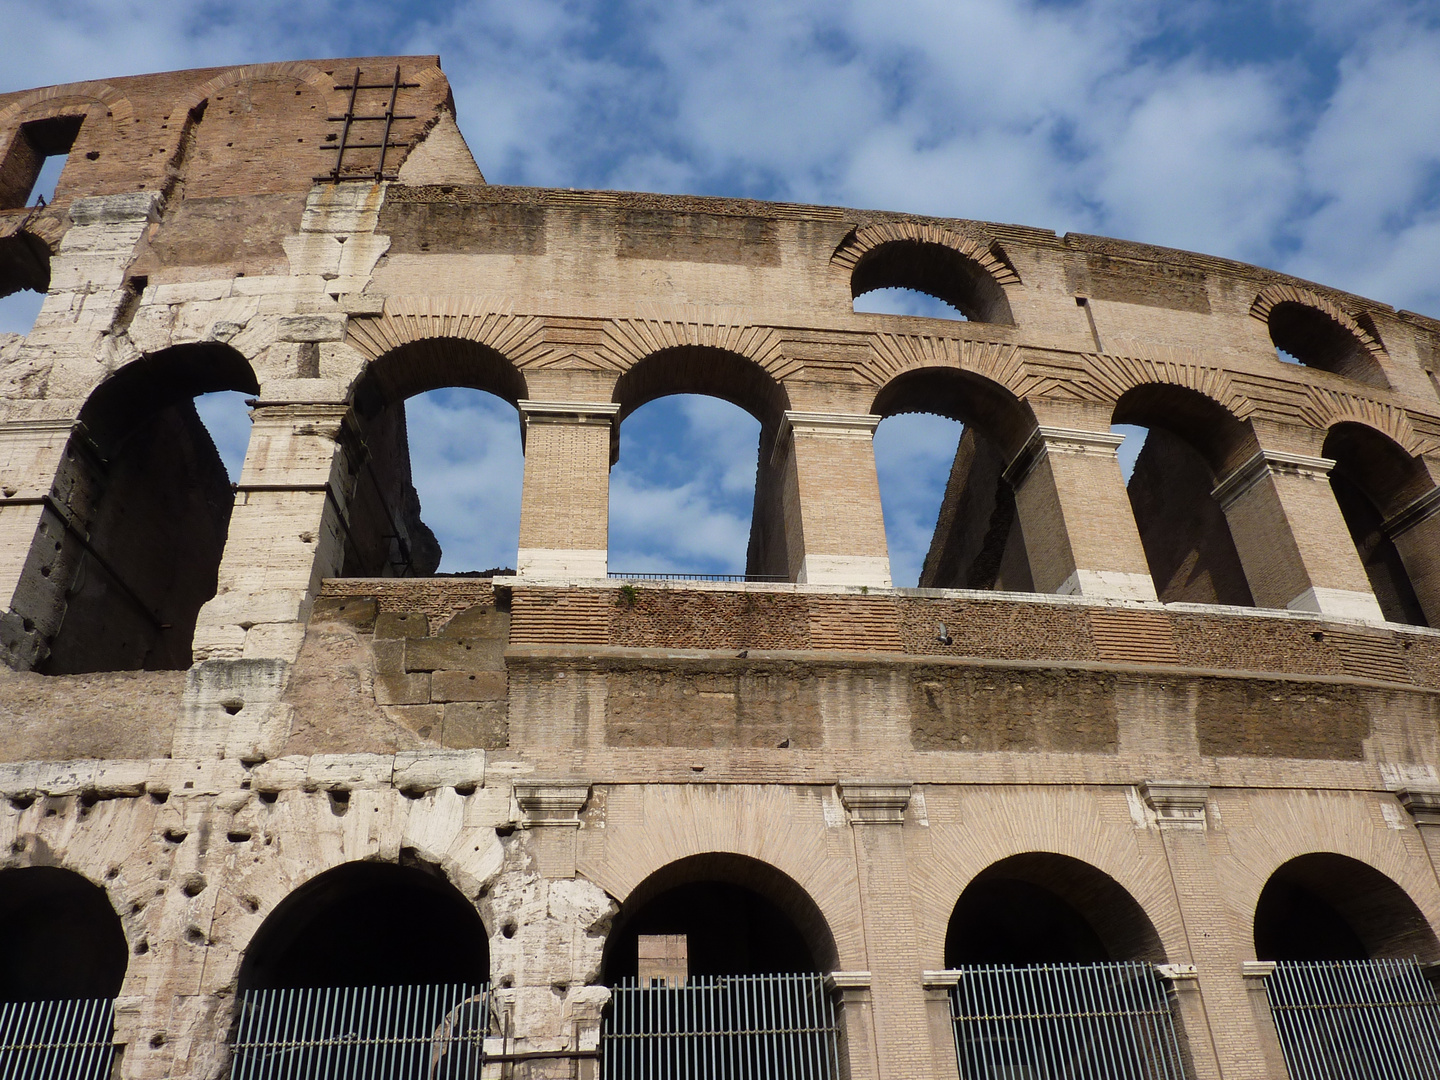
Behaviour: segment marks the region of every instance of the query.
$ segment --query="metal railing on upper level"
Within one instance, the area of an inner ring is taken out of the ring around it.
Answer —
[[[994,965],[966,967],[951,993],[951,1009],[960,1074],[964,1080],[1059,1080],[1183,1080],[1186,1074],[1170,1007],[1169,988],[1150,964],[1136,962],[1064,964],[1019,967]]]
[[[1435,1080],[1440,1077],[1440,1003],[1415,960],[1372,960],[1368,961],[1282,961],[1265,978],[1265,986],[1291,1080]]]
[[[352,1080],[363,1076],[388,1080],[474,1080],[480,1076],[490,1018],[488,987],[460,984],[253,990],[243,993],[230,1080]]]
[[[631,581],[684,581],[785,583],[790,580],[786,575],[677,572],[608,572],[608,578]]]
[[[0,1077],[4,1080],[109,1080],[114,1056],[113,1036],[114,1002],[110,999],[70,999],[62,1000],[5,1003],[0,1006]]]
[[[837,1075],[837,1028],[833,1003],[820,974],[778,974],[745,976],[691,976],[682,987],[643,987],[630,980],[615,987],[601,1032],[603,1080],[682,1080],[830,1080]]]

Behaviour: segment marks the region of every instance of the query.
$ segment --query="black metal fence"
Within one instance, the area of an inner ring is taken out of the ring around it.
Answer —
[[[245,992],[242,998],[231,1075],[232,1080],[330,1080],[372,1077],[388,1080],[478,1080],[484,1060],[484,1040],[490,1025],[488,987],[458,984],[261,990]]]
[[[1182,1080],[1186,1074],[1171,1011],[1168,986],[1151,965],[1136,961],[1085,965],[1065,964],[1018,967],[994,965],[966,967],[950,995],[955,1041],[961,1076],[967,1080]]]
[[[0,1006],[0,1077],[4,1080],[109,1080],[114,1056],[113,1036],[114,1004],[111,999],[73,999],[6,1003]]]
[[[1440,1003],[1415,960],[1375,960],[1365,961],[1279,962],[1264,982],[1291,1080],[1437,1080],[1440,1076]]]
[[[690,977],[683,987],[642,987],[630,980],[616,987],[601,1031],[602,1067],[605,1080],[829,1080],[837,1075],[837,1028],[833,1004],[820,974]]]

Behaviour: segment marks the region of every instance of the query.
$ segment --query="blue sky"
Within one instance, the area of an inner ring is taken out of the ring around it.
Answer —
[[[0,89],[15,89],[98,76],[315,56],[438,51],[455,90],[461,126],[490,182],[701,193],[885,208],[1112,235],[1217,254],[1271,266],[1435,316],[1440,304],[1440,3],[1399,0],[885,0],[655,0],[408,3],[376,0],[149,4],[131,0],[0,0]],[[752,420],[718,402],[658,401],[628,420],[612,485],[614,569],[736,569],[743,558],[754,469]],[[414,403],[417,483],[454,568],[491,566],[512,548],[519,470],[515,415],[467,404],[456,391]],[[897,582],[914,582],[959,429],[919,416],[889,420],[877,432],[877,452]]]

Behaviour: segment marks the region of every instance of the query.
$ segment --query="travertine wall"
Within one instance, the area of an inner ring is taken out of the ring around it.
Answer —
[[[0,343],[0,869],[60,865],[105,888],[130,949],[115,1033],[127,1078],[223,1076],[243,955],[281,901],[328,870],[362,859],[432,868],[480,913],[517,1076],[588,1076],[605,1001],[604,948],[613,923],[701,857],[797,915],[840,1000],[850,1077],[954,1077],[944,998],[947,926],[967,885],[1012,855],[1079,859],[1135,901],[1135,923],[1110,933],[1113,948],[1169,966],[1194,1077],[1282,1076],[1263,993],[1244,974],[1260,890],[1293,857],[1323,852],[1363,862],[1418,911],[1423,933],[1371,918],[1366,939],[1440,960],[1435,808],[1440,798],[1440,639],[1439,608],[1440,322],[1226,259],[1017,226],[734,200],[487,186],[461,138],[438,59],[406,57],[290,63],[120,79],[0,95],[0,290],[48,289],[32,333]],[[749,571],[765,583],[608,582],[608,474],[626,416],[671,393],[711,393],[746,408],[762,423]],[[410,484],[402,401],[443,385],[486,389],[516,406],[526,454],[517,572],[492,578],[421,578],[438,560]],[[920,590],[892,589],[871,435],[885,416],[932,411],[966,424]],[[187,400],[220,388],[253,394],[251,440],[231,506]],[[958,305],[968,322],[855,313],[853,296],[885,286],[917,287]],[[396,89],[393,147],[339,149],[357,68],[363,116]],[[1112,422],[1157,428],[1126,492]],[[37,160],[70,151],[52,207],[24,207]],[[1053,874],[1082,909],[1094,879]],[[118,635],[138,619],[166,646]]]

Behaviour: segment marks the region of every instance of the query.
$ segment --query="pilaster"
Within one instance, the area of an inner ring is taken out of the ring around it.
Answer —
[[[522,576],[604,578],[608,570],[608,507],[611,430],[620,405],[606,402],[569,402],[522,400],[519,404],[525,441],[525,459],[516,572]]]
[[[1383,623],[1384,619],[1329,483],[1329,473],[1336,462],[1326,458],[1262,449],[1216,484],[1213,494],[1223,509],[1256,606],[1314,612],[1349,619]]]
[[[1036,591],[1110,599],[1156,600],[1156,593],[1115,453],[1124,437],[1109,432],[1038,426],[1003,474],[1015,492],[1016,506]]]

